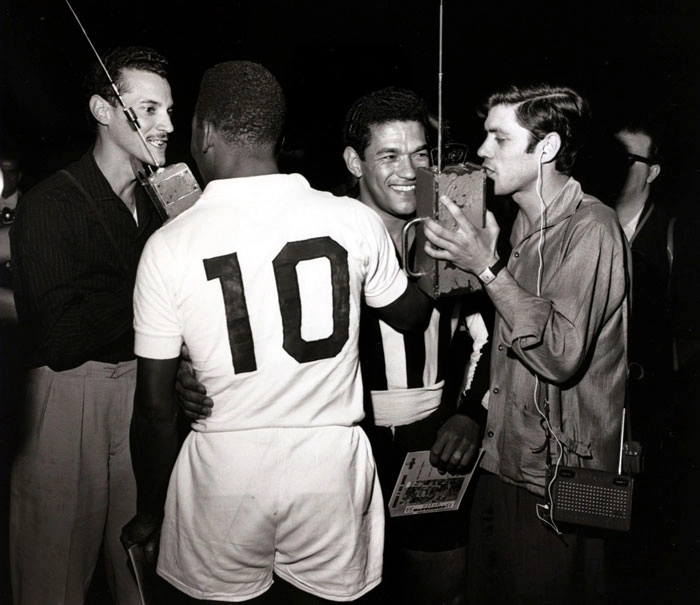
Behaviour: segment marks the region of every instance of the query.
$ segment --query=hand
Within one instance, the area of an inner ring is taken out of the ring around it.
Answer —
[[[126,551],[135,544],[139,544],[143,546],[145,559],[147,563],[154,565],[157,561],[161,527],[162,523],[162,517],[160,516],[139,512],[123,527],[120,537],[120,540]]]
[[[462,414],[454,414],[439,429],[437,438],[431,449],[430,458],[430,463],[442,473],[448,472],[453,474],[464,473],[468,470],[469,465],[477,451],[479,446],[479,426],[474,420]]]
[[[499,233],[499,228],[494,216],[490,211],[486,211],[486,225],[483,229],[475,227],[456,204],[445,195],[441,195],[439,201],[453,216],[457,224],[457,231],[449,230],[430,218],[424,221],[424,232],[427,239],[425,246],[425,253],[434,259],[449,261],[461,269],[477,275],[497,261],[496,246]]]
[[[185,416],[193,420],[198,420],[206,418],[211,415],[213,406],[213,400],[207,396],[205,387],[200,383],[196,379],[189,355],[187,347],[184,343],[181,349],[181,357],[180,364],[178,368],[176,386],[175,388],[180,406]]]

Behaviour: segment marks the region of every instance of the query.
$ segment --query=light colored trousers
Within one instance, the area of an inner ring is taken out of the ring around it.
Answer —
[[[55,372],[47,367],[36,368],[28,372],[22,441],[12,469],[10,512],[10,552],[13,596],[16,605],[82,604],[99,557],[100,547],[103,542],[107,577],[114,600],[119,605],[139,604],[137,587],[127,567],[127,556],[119,541],[122,526],[136,513],[136,492],[129,447],[129,431],[136,381],[136,361],[113,364],[91,361],[69,371]]]

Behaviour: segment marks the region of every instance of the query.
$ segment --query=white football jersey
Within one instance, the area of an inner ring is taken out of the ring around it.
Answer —
[[[162,227],[148,241],[139,265],[134,296],[136,355],[159,360],[178,357],[183,340],[188,346],[196,374],[215,403],[211,417],[195,424],[196,430],[219,431],[269,427],[352,425],[362,418],[362,388],[358,360],[358,337],[361,300],[373,307],[384,307],[397,299],[405,289],[407,279],[399,268],[391,238],[376,213],[357,201],[313,190],[302,176],[282,174],[212,181],[194,206]]]

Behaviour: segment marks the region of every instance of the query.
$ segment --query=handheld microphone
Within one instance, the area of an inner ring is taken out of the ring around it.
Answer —
[[[419,167],[416,171],[416,218],[408,222],[403,228],[402,249],[402,260],[405,271],[411,277],[417,278],[417,285],[427,294],[435,299],[449,295],[459,295],[483,289],[476,275],[462,270],[448,262],[431,258],[424,251],[425,237],[422,229],[416,229],[415,259],[409,259],[408,246],[410,231],[427,218],[431,217],[446,228],[455,231],[458,227],[454,218],[439,201],[440,195],[446,195],[456,203],[471,222],[478,227],[485,227],[487,185],[486,174],[482,167],[464,160],[467,154],[466,146],[442,143],[442,62],[443,4],[441,0],[439,18],[438,114],[438,135],[436,160],[430,168]],[[447,158],[443,160],[443,151],[447,151]]]
[[[164,221],[180,214],[193,205],[201,195],[202,191],[190,169],[185,163],[179,163],[164,167],[160,167],[158,161],[153,154],[142,132],[136,115],[132,107],[127,107],[115,83],[77,15],[70,3],[65,1],[88,42],[118,99],[124,113],[132,128],[136,131],[152,161],[152,165],[147,165],[149,174],[137,173],[139,180],[145,188],[150,198]],[[152,166],[156,167],[155,171]]]

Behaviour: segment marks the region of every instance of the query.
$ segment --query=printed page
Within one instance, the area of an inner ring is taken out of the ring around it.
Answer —
[[[484,453],[482,448],[471,467],[470,471],[464,474],[442,474],[429,463],[430,451],[408,452],[391,496],[389,509],[391,517],[448,511],[456,511],[459,507],[470,480]]]

